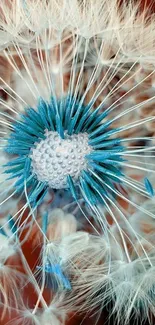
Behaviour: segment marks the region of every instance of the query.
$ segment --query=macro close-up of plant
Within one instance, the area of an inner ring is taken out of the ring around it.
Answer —
[[[1,0],[0,5],[0,325],[94,325],[115,324],[122,325],[155,323],[155,13],[155,1],[113,0]]]

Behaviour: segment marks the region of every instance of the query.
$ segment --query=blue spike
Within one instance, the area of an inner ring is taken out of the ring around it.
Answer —
[[[20,156],[24,155],[28,155],[29,154],[29,150],[27,149],[23,149],[19,147],[14,146],[16,147],[11,146],[9,147],[7,147],[3,150],[6,152],[10,154],[16,154]]]
[[[25,157],[21,158],[22,157],[19,157],[15,159],[11,161],[10,161],[3,165],[3,167],[11,167],[25,163]]]
[[[15,184],[14,187],[17,188],[18,192],[19,190],[20,192],[22,187],[24,190],[24,182],[25,180],[23,176],[22,178],[18,179]],[[30,175],[26,180],[27,187],[31,185],[32,182],[34,185],[34,176],[32,175]]]
[[[33,191],[29,196],[29,200],[34,201],[35,201],[39,194],[43,191],[46,186],[46,182],[40,182],[39,184],[38,182],[38,187],[33,190]]]
[[[109,168],[106,168],[98,164],[92,162],[88,163],[95,169],[105,174],[108,174],[110,178],[111,175],[117,178],[117,177],[122,176],[124,176],[121,171],[113,166],[109,166]]]
[[[115,157],[117,160],[117,155],[115,155],[109,152],[110,153],[98,154],[90,155],[84,156],[89,160],[91,160],[101,162],[101,163],[104,162],[105,159],[110,158],[111,158],[111,156]]]
[[[93,179],[93,177],[89,175],[89,173],[85,171],[82,171],[82,175],[85,180],[89,183],[91,187],[100,193],[101,191],[102,193],[103,194],[107,194],[103,187]]]
[[[30,172],[31,166],[31,159],[28,157],[27,157],[25,162],[24,171],[24,178],[28,178]]]
[[[65,288],[71,290],[71,285],[69,281],[64,275],[62,272],[62,270],[60,266],[60,264],[54,264],[56,265],[51,265],[50,274],[52,271],[52,273],[57,275],[60,280],[62,280],[63,284],[64,284]]]
[[[32,203],[32,202],[36,202],[37,197],[34,196],[34,192],[37,191],[35,190],[39,188],[39,184],[38,180],[34,180],[31,184],[30,186],[30,190],[28,194],[29,201]]]
[[[29,151],[31,147],[30,145],[26,145],[26,141],[24,145],[19,142],[12,140],[13,141],[9,141],[6,146],[5,149],[18,148],[19,150],[18,146],[19,147],[21,148],[19,149],[28,150]]]
[[[85,128],[83,126],[86,120],[90,113],[89,110],[89,106],[85,106],[87,107],[83,108],[83,115],[82,115],[76,128],[75,127],[75,132],[76,134],[82,131],[82,133],[84,129],[85,131]]]
[[[24,122],[25,123],[32,128],[36,128],[35,129],[39,131],[37,132],[43,132],[44,129],[39,125],[38,126],[36,119],[35,121],[32,119],[33,118],[22,114],[21,113],[21,117]]]
[[[39,129],[38,131],[37,124],[34,124],[32,128],[27,122],[27,124],[23,122],[18,122],[13,125],[14,131],[17,131],[15,132],[23,134],[23,132],[27,135],[33,135],[37,137],[38,139],[39,137],[44,139],[44,131],[45,127],[41,129],[40,128],[40,132]]]
[[[19,191],[22,185],[23,188],[24,186],[24,178],[22,177],[18,179],[15,184],[14,187],[18,189],[16,190]]]
[[[109,120],[111,121],[108,121],[105,123],[98,126],[94,131],[89,134],[89,138],[93,138],[97,136],[97,134],[102,133],[104,133],[102,132],[106,130],[104,129],[107,129],[113,122],[113,120]]]
[[[34,136],[32,136],[22,131],[17,132],[19,133],[12,133],[10,136],[11,139],[20,140],[24,142],[28,142],[33,144],[33,143],[38,141],[39,139],[38,137]]]
[[[97,199],[96,195],[94,195],[87,183],[81,176],[80,178],[80,183],[83,190],[85,194],[88,199],[89,202],[93,205],[95,205],[97,203]]]
[[[75,127],[74,133],[77,134],[80,132],[81,132],[82,128],[83,130],[83,125],[89,113],[90,112],[86,112],[81,118],[77,126],[78,127]]]
[[[76,100],[72,97],[68,96],[66,100],[65,107],[65,112],[64,127],[66,129],[68,129],[68,121],[70,121],[73,115],[76,111],[78,109],[79,103],[76,104],[75,101]],[[73,112],[72,110],[74,104],[74,107]],[[72,112],[72,116],[71,117],[71,112]]]
[[[47,105],[47,113],[50,126],[50,130],[53,131],[55,131],[55,125],[54,127],[55,120],[55,116],[52,111],[52,109],[50,105]]]
[[[105,164],[110,165],[115,165],[113,166],[118,165],[119,165],[121,161],[122,162],[127,161],[125,159],[121,158],[118,156],[116,157],[115,155],[114,159],[113,161],[113,157],[110,157],[110,159],[106,159],[102,162]]]
[[[84,127],[84,131],[88,130],[87,131],[89,132],[101,122],[108,114],[109,113],[104,112],[98,115],[98,113],[99,109],[96,109],[96,110],[92,112],[89,118],[86,122],[85,126]],[[91,126],[90,124],[91,122]]]
[[[114,183],[121,184],[122,182],[122,180],[118,177],[113,175],[112,177],[112,175],[108,175],[108,176]],[[104,173],[104,177],[105,179],[105,175]]]
[[[126,148],[125,147],[121,145],[120,146],[116,145],[118,146],[113,146],[107,149],[99,150],[95,151],[101,153],[107,152],[111,152],[115,154],[115,153],[119,153],[124,152]]]
[[[115,156],[117,161],[117,156],[119,156],[119,152],[121,152],[121,149],[120,151],[118,150],[112,149],[114,150],[106,150],[101,152],[97,151],[94,151],[84,157],[87,158],[89,160],[93,160],[103,162],[105,159],[113,157],[114,158]]]
[[[121,130],[123,129],[121,128],[116,128],[111,130],[110,130],[99,136],[94,138],[95,139],[90,139],[89,142],[90,145],[93,146],[98,143],[104,140],[104,139],[108,139],[107,138]]]
[[[68,278],[64,276],[63,275],[63,279],[62,277],[64,288],[67,290],[71,290],[72,289],[71,284]]]
[[[21,170],[18,172],[13,173],[10,177],[7,178],[7,180],[10,180],[14,178],[21,177],[23,174],[23,170]]]
[[[79,117],[82,111],[82,107],[83,109],[82,105],[79,104],[78,108],[73,118],[72,116],[70,119],[70,122],[68,126],[68,134],[71,135],[73,134],[74,130],[75,127]]]
[[[64,287],[64,289],[69,290],[71,290],[71,284],[68,278],[63,274],[60,264],[54,264],[46,263],[44,269],[47,274],[52,274],[57,276],[57,277],[62,283]],[[41,267],[37,266],[37,269],[41,269],[41,270],[43,269],[42,265]]]
[[[11,136],[11,138],[7,140],[9,145],[14,145],[15,147],[15,145],[19,146],[17,145],[24,146],[27,148],[31,146],[31,143],[30,142],[26,143],[28,142],[24,140],[26,139],[22,140],[21,139],[20,137],[19,139],[13,138]]]
[[[0,227],[0,234],[5,235],[3,236],[7,237],[7,235],[3,228],[3,227],[4,226]]]
[[[24,179],[22,178],[20,178],[15,184],[14,187],[15,187],[18,194],[21,194],[24,190]],[[17,182],[18,182],[19,185],[16,185]]]
[[[17,227],[11,215],[8,216],[9,227],[12,232],[12,233],[16,233],[17,231]]]
[[[33,186],[31,185],[37,186],[35,182],[37,181],[34,180],[34,176],[32,175],[30,175],[25,181],[24,177],[20,177],[17,181],[14,186],[16,188],[17,192],[17,193],[21,193],[24,192],[24,186],[25,186],[24,182],[26,181],[26,185],[28,189],[29,188]]]
[[[20,132],[25,132],[27,134],[31,133],[30,134],[32,133],[28,131],[30,130],[29,129],[28,125],[23,122],[17,122],[17,123],[13,125],[14,131],[18,132],[22,131]]]
[[[63,121],[65,113],[64,108],[65,102],[64,104],[65,100],[61,98],[59,102],[59,111],[58,109],[61,121]]]
[[[111,161],[109,162],[114,161],[117,163],[120,162],[124,162],[128,160],[124,158],[121,157],[123,156],[117,155],[118,156],[113,155],[115,156],[111,156],[109,160],[107,158],[107,161]]]
[[[47,211],[43,214],[42,219],[42,229],[44,234],[46,234],[48,225],[48,212]]]
[[[104,174],[104,179],[102,178],[102,174],[100,177],[100,173],[96,174],[98,175],[100,179],[99,179],[93,175],[96,179],[96,182],[93,177],[92,177],[87,173],[86,175],[85,173],[85,178],[87,178],[87,181],[88,179],[90,185],[93,186],[94,190],[98,193],[94,194],[98,197],[98,201],[103,204],[103,200],[102,200],[101,196],[99,196],[98,192],[103,196],[108,196],[109,198],[110,194],[109,191],[107,191],[106,187],[105,189],[106,184],[109,184],[113,189],[113,184],[111,182],[109,178],[109,175],[107,178]],[[112,175],[110,178],[113,179]],[[104,182],[104,186],[103,184]]]
[[[13,125],[12,123],[13,129],[14,131],[19,130],[21,130],[27,133],[27,131],[25,123],[21,121],[19,121],[15,122]]]
[[[76,118],[72,117],[70,119],[70,124],[68,126],[68,133],[67,131],[68,135],[72,135],[74,131],[74,127],[76,123]]]
[[[93,146],[95,149],[100,149],[105,148],[111,146],[115,146],[119,144],[120,144],[121,140],[122,139],[116,138],[118,139],[114,139],[107,141],[102,142],[104,143],[97,144]],[[89,144],[92,142],[90,141],[87,143]]]
[[[68,123],[69,118],[70,120],[70,107],[71,107],[70,103],[72,99],[70,96],[67,96],[65,100],[64,101],[65,112],[64,121],[64,127],[66,130]]]
[[[147,177],[144,179],[144,181],[145,187],[149,195],[152,197],[154,196],[154,190],[151,183],[150,182]]]
[[[90,112],[92,104],[90,103],[85,106],[82,106],[82,115],[86,115],[84,114],[88,113],[90,114]],[[79,104],[78,105],[79,107]]]
[[[78,200],[76,192],[75,186],[73,182],[72,178],[69,174],[67,177],[67,182],[68,184],[72,195],[76,202]]]
[[[50,129],[48,121],[48,117],[46,103],[42,98],[40,98],[38,104],[38,111],[43,122],[45,129],[47,128],[48,130]]]
[[[32,146],[32,144],[28,143],[25,142],[27,141],[23,142],[19,140],[9,139],[7,146],[8,147],[13,147],[11,146],[16,147],[14,146],[18,147],[19,146],[23,148],[24,149],[29,149],[30,150]]]
[[[121,176],[125,176],[123,172],[122,173],[122,169],[120,165],[118,169],[118,165],[116,168],[116,166],[111,164],[112,165],[108,164],[108,166],[106,163],[106,168],[113,173],[118,176],[118,175]]]
[[[62,121],[59,114],[56,114],[56,125],[57,131],[62,139],[66,138],[65,137],[64,134],[64,130],[62,125]]]
[[[40,198],[38,199],[40,200],[34,201],[33,202],[33,206],[36,208],[41,204],[48,191],[48,187],[46,186],[44,189],[44,190]]]
[[[23,170],[24,166],[24,164],[19,164],[21,165],[17,165],[16,167],[8,169],[4,171],[5,174],[14,173],[18,172],[19,171]]]
[[[39,138],[45,139],[44,130],[40,131],[38,131],[34,126],[33,128],[29,126],[26,126],[27,130],[30,134],[34,135]]]
[[[104,175],[104,179],[102,173],[101,175],[99,171],[95,177],[95,174],[93,174],[94,176],[97,180],[98,181],[102,184],[103,184],[106,194],[106,196],[113,198],[111,199],[116,198],[116,194],[113,191],[114,188],[116,183],[119,184],[121,183],[118,179],[117,182],[115,178],[111,176],[111,177]],[[99,181],[98,179],[99,176]]]
[[[112,182],[113,178],[108,176],[104,175],[104,180],[103,177],[102,179],[103,175],[104,174],[100,175],[100,172],[98,176],[101,178],[102,182],[104,182],[105,186],[106,184],[110,186],[112,190],[114,188],[114,184]],[[112,195],[114,195],[116,194],[112,192]],[[118,180],[117,183],[120,183]],[[109,196],[109,193],[108,194]]]
[[[69,97],[69,95],[66,99],[65,104],[65,113],[64,124],[64,128],[67,129],[68,123],[69,119],[70,121],[70,117],[71,109],[70,111],[71,103],[70,105],[72,98]]]
[[[50,104],[53,109],[54,109],[54,110],[55,115],[57,111],[58,113],[58,107],[57,100],[56,96],[52,96],[50,100]]]
[[[37,123],[38,123],[38,125],[42,128],[44,128],[44,124],[41,119],[39,114],[32,108],[28,108],[26,111],[27,115],[34,121]]]
[[[66,290],[71,290],[72,289],[71,284],[68,278],[65,276],[64,275],[62,272],[62,271],[60,268],[61,271],[58,271],[57,269],[57,273],[56,273],[62,281],[63,285]]]

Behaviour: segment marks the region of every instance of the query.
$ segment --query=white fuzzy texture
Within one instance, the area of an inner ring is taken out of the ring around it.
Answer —
[[[19,304],[22,300],[22,296],[21,294],[22,290],[25,285],[25,284],[28,279],[24,274],[20,272],[12,266],[5,264],[1,265],[0,266],[0,298],[1,311],[0,320],[3,320],[3,318],[6,314],[6,313],[10,314],[10,309],[13,305],[17,310]],[[18,263],[19,263],[18,258],[17,260],[14,256],[14,261]]]
[[[63,320],[62,321],[59,315],[60,313],[57,311],[58,316],[53,313],[50,309],[46,309],[48,310],[44,312],[38,310],[38,313],[36,314],[34,314],[30,311],[32,310],[26,310],[25,312],[21,313],[21,317],[19,317],[19,322],[21,321],[24,323],[22,324],[31,325],[43,325],[41,324],[48,325],[61,325],[65,324]]]
[[[66,300],[66,305],[71,306],[78,310],[79,306],[85,311],[102,307],[107,306],[111,300],[113,303],[113,307],[110,311],[110,314],[116,313],[117,317],[116,321],[119,323],[127,324],[133,314],[134,318],[143,320],[148,318],[150,318],[149,311],[155,316],[155,312],[154,305],[155,304],[154,289],[155,265],[154,252],[149,253],[149,261],[144,255],[143,257],[134,259],[129,262],[124,259],[118,259],[112,253],[111,258],[111,263],[106,261],[106,255],[110,253],[98,248],[104,244],[105,246],[104,240],[100,238],[100,245],[99,244],[99,240],[95,250],[95,245],[90,244],[89,248],[85,243],[85,248],[79,248],[79,252],[76,251],[73,260],[77,269],[74,276],[73,266],[70,270],[72,277],[72,291]],[[115,246],[111,247],[111,248],[114,253]],[[75,244],[74,253],[77,246]]]
[[[0,6],[0,25],[2,29],[0,40],[1,48],[5,48],[11,40],[17,41],[24,45],[31,44],[30,47],[36,47],[35,38],[36,36],[42,39],[45,35],[45,29],[48,36],[48,46],[52,47],[60,42],[63,37],[64,31],[66,31],[87,39],[95,36],[99,40],[103,41],[104,51],[109,51],[109,46],[114,49],[115,55],[117,52],[122,59],[131,62],[137,61],[150,63],[154,63],[155,45],[154,41],[155,37],[155,26],[154,15],[150,16],[149,11],[145,8],[144,12],[140,12],[140,2],[135,5],[133,1],[125,2],[119,7],[116,0],[95,0],[97,1],[89,0],[82,1],[74,0],[49,0],[48,2],[45,0],[17,0],[11,1],[2,0]],[[103,53],[103,61],[107,55]],[[46,45],[42,44],[43,48]]]
[[[49,222],[48,229],[47,231],[49,240],[54,242],[58,241],[72,233],[75,233],[77,229],[77,221],[73,214],[67,213],[66,213],[61,209],[57,208],[51,211],[50,212],[48,218]]]
[[[15,250],[13,245],[10,243],[9,238],[8,238],[5,236],[1,234],[0,235],[0,263],[6,261],[9,257],[14,255],[15,254]]]
[[[19,316],[12,320],[17,322],[15,323],[17,324],[21,324],[30,325],[65,325],[65,321],[67,317],[65,308],[62,307],[62,302],[63,294],[60,298],[59,295],[55,295],[57,296],[53,297],[48,305],[44,302],[45,303],[44,308],[37,308],[37,310],[29,308],[24,302],[20,301],[19,304],[18,308],[16,311],[18,315]]]

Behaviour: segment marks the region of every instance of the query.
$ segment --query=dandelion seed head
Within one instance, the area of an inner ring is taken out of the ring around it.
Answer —
[[[148,146],[154,126],[154,113],[153,104],[154,96],[152,80],[153,72],[142,73],[141,64],[154,65],[154,17],[148,21],[132,1],[128,4],[105,0],[101,1],[53,0],[23,1],[16,0],[7,4],[6,0],[2,2],[0,45],[8,74],[4,71],[0,82],[10,101],[1,100],[1,124],[6,134],[1,136],[1,150],[7,152],[7,162],[3,162],[2,171],[5,185],[5,189],[1,186],[1,206],[12,198],[17,199],[17,214],[12,213],[13,205],[9,208],[18,229],[11,228],[18,234],[26,234],[24,241],[29,237],[29,219],[36,223],[34,229],[39,228],[38,234],[34,231],[34,235],[43,245],[38,268],[41,272],[41,286],[37,289],[38,299],[34,312],[22,316],[28,324],[57,324],[54,311],[53,320],[48,313],[43,313],[40,306],[46,309],[46,305],[43,301],[43,291],[50,277],[49,288],[61,298],[68,296],[69,306],[79,310],[89,310],[113,301],[116,316],[126,321],[136,309],[139,314],[143,305],[144,314],[148,315],[154,302],[153,292],[154,288],[154,241],[153,237],[154,221],[154,211],[140,204],[155,193],[150,172],[154,172],[153,163],[146,164],[145,157],[154,155],[154,147]],[[143,222],[153,230],[147,235],[143,229]],[[25,200],[21,209],[21,198]],[[24,220],[27,210],[31,211]]]
[[[115,183],[120,182],[121,168],[119,170],[119,162],[123,160],[120,154],[124,149],[123,145],[119,145],[120,139],[109,140],[109,138],[117,129],[108,129],[114,120],[107,121],[104,117],[108,114],[102,113],[92,112],[90,105],[84,106],[79,102],[70,97],[59,100],[52,98],[49,103],[40,98],[36,112],[34,109],[26,109],[25,115],[23,114],[21,119],[12,125],[13,131],[8,139],[7,145],[5,149],[10,156],[17,155],[14,159],[4,166],[6,167],[5,173],[10,174],[10,178],[17,178],[15,185],[16,190],[19,192],[25,188],[25,183],[28,190],[28,196],[31,203],[38,204],[38,196],[41,203],[49,187],[55,189],[69,188],[74,199],[76,199],[77,193],[77,186],[81,189],[82,195],[92,203],[100,199],[100,195],[106,194],[107,190],[102,187],[101,183],[105,184],[111,180]],[[118,165],[118,168],[113,165]],[[96,192],[94,195],[94,188]]]

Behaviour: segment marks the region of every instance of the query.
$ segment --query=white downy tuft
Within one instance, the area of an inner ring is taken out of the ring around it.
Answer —
[[[17,42],[23,46],[28,46],[29,43],[32,48],[36,47],[35,37],[42,37],[46,28],[50,41],[47,45],[52,47],[58,44],[66,38],[64,31],[71,35],[74,33],[80,38],[89,39],[95,37],[99,55],[103,63],[106,58],[111,59],[108,54],[118,55],[120,61],[125,61],[130,63],[135,61],[150,64],[154,64],[155,43],[154,45],[155,29],[154,16],[150,14],[150,11],[146,9],[142,12],[139,10],[140,6],[140,0],[137,5],[131,0],[128,4],[124,1],[121,5],[115,0],[110,1],[106,0],[99,0],[95,1],[91,0],[84,1],[72,0],[67,1],[49,0],[50,1],[43,0],[35,1],[27,0],[17,1],[19,0],[9,1],[2,0],[0,8],[1,44],[2,50],[9,45],[12,41]],[[41,47],[44,48],[44,42]]]

